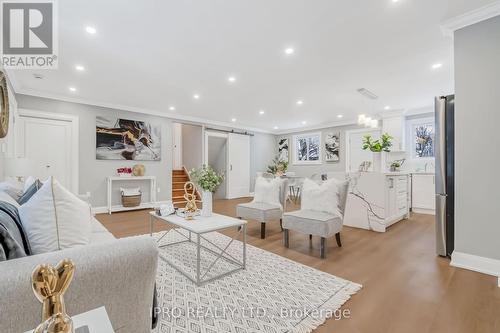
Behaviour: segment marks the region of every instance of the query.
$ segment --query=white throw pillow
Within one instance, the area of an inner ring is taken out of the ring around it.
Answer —
[[[271,179],[262,177],[257,177],[256,181],[254,193],[254,202],[258,202],[272,204],[281,205],[280,200],[280,192],[283,179],[275,178]]]
[[[322,182],[319,184],[309,179],[305,179],[302,186],[301,203],[301,209],[306,210],[318,211],[340,216],[341,215],[338,208],[338,189],[337,182],[333,179]]]
[[[20,217],[27,234],[33,253],[37,254],[55,251],[73,247],[80,245],[85,245],[89,243],[91,231],[91,213],[88,204],[83,201],[66,189],[58,182],[50,177],[41,188],[33,196],[30,200],[19,208]]]
[[[24,193],[31,187],[31,186],[36,180],[37,179],[31,176],[28,176],[25,181],[24,184],[23,194]]]
[[[19,198],[24,192],[24,187],[23,183],[16,180],[17,179],[13,179],[9,178],[11,179],[7,179],[3,182],[0,182],[0,192],[4,192],[11,196],[16,202]]]

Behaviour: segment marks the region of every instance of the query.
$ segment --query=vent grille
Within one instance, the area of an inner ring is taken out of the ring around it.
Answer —
[[[378,99],[378,96],[372,92],[365,88],[361,88],[357,89],[357,92],[366,97],[370,99],[374,100]]]

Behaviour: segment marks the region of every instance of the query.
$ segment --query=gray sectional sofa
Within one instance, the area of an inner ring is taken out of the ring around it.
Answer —
[[[157,243],[148,236],[132,237],[118,240],[101,225],[95,218],[92,222],[92,233],[90,244],[60,251],[23,257],[0,262],[0,333],[21,333],[34,328],[41,322],[41,304],[35,297],[31,289],[31,273],[37,265],[44,263],[55,265],[64,258],[71,258],[76,265],[75,275],[68,291],[65,295],[66,308],[69,315],[74,315],[103,306],[105,307],[115,331],[121,333],[142,333],[151,332],[152,320],[151,316],[158,255]],[[0,192],[0,201],[7,198],[4,193]]]

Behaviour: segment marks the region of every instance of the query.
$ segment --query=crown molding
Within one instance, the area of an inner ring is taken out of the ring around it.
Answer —
[[[337,122],[333,122],[312,126],[308,126],[296,128],[280,130],[279,130],[273,133],[276,134],[274,135],[281,136],[289,134],[299,133],[317,130],[321,130],[331,128],[338,127],[342,126],[357,125],[357,121],[339,121]]]
[[[406,110],[404,109],[398,109],[394,110],[391,110],[383,111],[377,114],[380,118],[384,119],[387,118],[400,117],[404,117],[406,113]]]
[[[491,18],[500,15],[500,1],[495,1],[495,2],[450,19],[442,23],[441,26],[442,33],[447,37],[453,37],[455,31],[460,29],[480,22]]]
[[[212,120],[190,116],[186,116],[179,114],[169,113],[169,112],[124,105],[95,101],[87,99],[42,92],[36,90],[19,88],[14,87],[15,93],[25,95],[49,99],[98,107],[144,114],[166,118],[175,121],[192,124],[227,128],[267,134],[276,134],[273,132],[259,128],[244,126],[239,126],[232,123]]]

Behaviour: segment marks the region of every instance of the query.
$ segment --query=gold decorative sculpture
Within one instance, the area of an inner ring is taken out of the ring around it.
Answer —
[[[184,211],[184,213],[186,220],[192,220],[194,215],[198,209],[196,203],[196,190],[195,186],[193,182],[186,182],[184,185],[184,192],[185,190],[184,198],[187,202]]]
[[[42,322],[34,331],[34,333],[74,333],[74,329],[72,319],[66,313],[63,296],[70,284],[74,275],[75,267],[74,263],[68,259],[64,259],[55,267],[46,264],[40,265],[33,271],[32,278],[32,288],[38,300],[43,303],[42,312]]]
[[[4,72],[0,71],[0,138],[6,137],[9,129],[9,106],[8,87],[5,74]]]
[[[132,171],[134,176],[144,176],[145,174],[145,166],[142,164],[137,164],[133,166]]]

